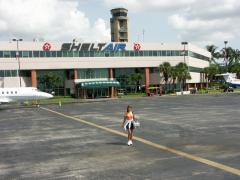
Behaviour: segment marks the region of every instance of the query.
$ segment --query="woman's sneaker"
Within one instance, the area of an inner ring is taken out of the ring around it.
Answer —
[[[130,146],[131,144],[130,140],[129,142],[128,140],[127,145]]]
[[[131,139],[130,141],[130,145],[133,145],[133,143]]]

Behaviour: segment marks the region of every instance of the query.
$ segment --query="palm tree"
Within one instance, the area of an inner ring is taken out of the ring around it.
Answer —
[[[171,75],[172,79],[173,89],[171,90],[175,91],[176,88],[175,83],[177,79],[178,75],[178,72],[176,67],[175,66],[171,68]]]
[[[186,80],[190,80],[191,78],[191,76],[188,70],[188,67],[186,63],[184,63],[180,62],[180,63],[176,65],[177,74],[177,78],[181,85],[182,84],[181,88],[180,86],[181,90],[183,90],[184,84],[186,84]]]
[[[229,71],[234,64],[239,63],[240,59],[240,51],[238,49],[234,49],[231,47],[224,48],[219,52],[217,52],[217,49],[218,47],[214,45],[207,45],[206,48],[211,54],[211,62],[209,63],[216,64],[216,59],[223,58],[225,60],[225,64],[226,68],[225,71]]]
[[[210,81],[211,83],[212,81],[215,76],[215,75],[219,73],[219,65],[215,64],[211,64],[208,68],[207,73],[208,71],[208,77]]]
[[[239,63],[240,61],[240,52],[237,48],[235,51],[235,63]]]
[[[213,63],[216,64],[216,59],[219,59],[221,57],[221,53],[220,52],[216,52],[216,50],[219,48],[217,46],[213,45],[207,45],[206,48],[211,54],[211,62],[209,63]]]
[[[213,80],[216,74],[220,73],[220,66],[217,64],[212,64],[208,67],[205,67],[202,72],[205,74],[205,77],[207,81],[206,83],[206,87],[208,88],[208,84],[210,81],[210,84]]]
[[[163,64],[159,65],[160,77],[162,73],[162,75],[163,75],[165,83],[165,86],[167,84],[169,79],[171,76],[171,70],[172,68],[169,62],[164,62]]]
[[[234,65],[234,64],[239,62],[240,58],[240,53],[238,49],[236,49],[236,50],[230,47],[225,48],[227,49],[224,48],[221,50],[222,54],[222,58],[226,59],[225,60],[226,70],[228,71],[230,70],[232,65]]]
[[[236,73],[238,79],[239,77],[240,79],[240,63],[237,63],[232,66],[231,67],[230,72],[235,73]]]
[[[233,64],[239,63],[240,57],[240,53],[238,49],[233,49],[231,50],[230,65],[235,65]]]

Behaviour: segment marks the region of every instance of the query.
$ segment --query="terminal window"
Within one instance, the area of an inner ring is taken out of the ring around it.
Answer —
[[[152,56],[156,57],[159,56],[184,56],[184,54],[182,50],[158,50],[160,51],[154,50],[145,50],[135,51],[131,50],[126,50],[124,51],[111,52],[109,51],[19,51],[19,57],[29,58],[30,57],[38,58],[39,57],[90,57],[125,57]],[[211,59],[210,58],[200,54],[192,52],[193,51],[185,51],[185,56],[189,56],[202,60],[208,61]],[[0,51],[0,58],[15,58],[16,56],[16,51]]]

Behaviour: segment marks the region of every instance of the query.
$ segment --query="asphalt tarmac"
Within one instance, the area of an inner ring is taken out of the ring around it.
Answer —
[[[134,99],[122,99],[93,102],[65,104],[60,107],[56,105],[49,105],[38,108],[32,108],[14,105],[0,106],[0,179],[124,179],[129,180],[133,179],[177,180],[220,180],[224,179],[231,180],[240,179],[240,110],[240,94],[223,94],[219,95],[196,96],[150,97]],[[130,104],[133,106],[135,114],[141,123],[141,127],[134,130],[133,146],[127,146],[127,141],[124,130],[120,127],[126,107]]]

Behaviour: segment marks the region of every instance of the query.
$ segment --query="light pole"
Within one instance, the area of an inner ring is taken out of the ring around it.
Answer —
[[[187,46],[188,42],[181,42],[181,43],[184,47],[184,52],[183,50],[184,54],[183,53],[184,57],[184,62],[186,65],[186,56],[185,58],[186,54],[186,44]]]
[[[227,69],[228,72],[227,63],[227,55],[226,46],[228,42],[229,41],[224,41],[225,46],[224,51],[224,57],[225,65]]]
[[[184,47],[184,52],[183,50],[184,54],[183,53],[184,57],[184,65],[185,63],[187,66],[187,70],[189,74],[189,66],[186,64],[186,49],[186,45],[188,45],[188,42],[184,41],[186,42],[181,42],[181,43]],[[186,80],[184,80],[184,82],[185,86],[187,85]],[[185,88],[186,88],[187,87],[185,87]]]
[[[16,41],[17,45],[16,58],[18,62],[18,72],[19,82],[20,84],[19,84],[21,88],[21,83],[20,69],[20,64],[19,51],[19,41],[23,41],[23,39],[13,39],[11,40]]]

